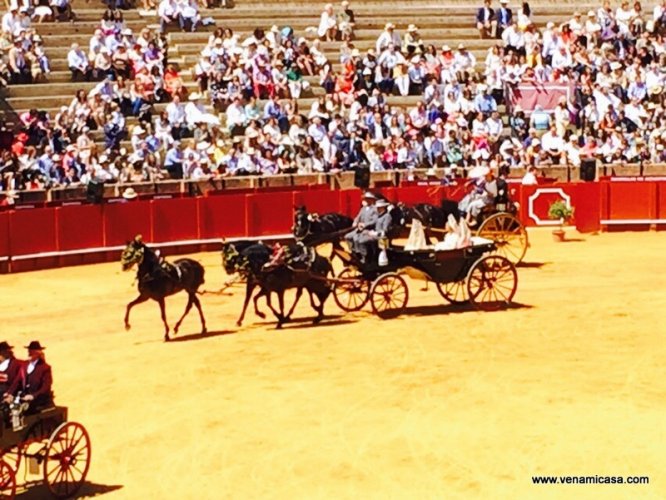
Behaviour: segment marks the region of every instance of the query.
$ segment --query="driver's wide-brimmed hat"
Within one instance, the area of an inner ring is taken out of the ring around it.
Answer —
[[[363,198],[366,199],[377,199],[375,195],[372,193],[368,191],[363,194]]]
[[[31,341],[29,345],[28,346],[24,346],[29,350],[43,350],[46,348],[45,347],[41,345],[39,341]]]
[[[381,199],[377,201],[377,202],[375,205],[376,208],[385,208],[389,206],[390,204],[385,200]]]

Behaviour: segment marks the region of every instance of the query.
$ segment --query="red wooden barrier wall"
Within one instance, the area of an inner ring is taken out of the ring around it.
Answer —
[[[137,201],[96,206],[85,205],[17,210],[0,213],[0,257],[17,257],[16,264],[12,263],[12,270],[98,261],[117,257],[117,249],[100,254],[90,253],[43,261],[48,263],[35,264],[35,259],[19,258],[35,254],[71,252],[120,246],[137,234],[142,234],[146,241],[159,243],[210,240],[226,237],[264,236],[291,233],[294,205],[306,205],[311,212],[339,212],[355,217],[360,205],[362,192],[358,189],[338,190],[300,188],[276,189],[265,192],[254,190],[247,193],[236,192],[218,196]],[[557,199],[567,199],[576,209],[575,222],[580,231],[595,231],[600,229],[600,221],[621,222],[625,220],[647,220],[666,223],[666,182],[600,182],[596,183],[569,183],[533,186],[511,185],[514,199],[520,202],[520,217],[525,225],[549,225],[554,223],[547,218],[548,206]],[[439,204],[443,198],[458,200],[465,194],[462,187],[409,186],[398,188],[385,188],[380,191],[390,200],[410,204],[424,202]],[[0,263],[0,272],[6,271]]]

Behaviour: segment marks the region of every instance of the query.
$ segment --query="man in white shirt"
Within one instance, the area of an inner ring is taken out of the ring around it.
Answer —
[[[20,20],[18,14],[18,8],[15,3],[12,3],[9,12],[3,15],[1,24],[2,28],[2,32],[12,35],[14,34],[16,30],[20,28]]]
[[[509,25],[505,28],[502,34],[502,39],[506,48],[520,53],[524,53],[525,44],[523,31],[519,30],[512,20]]]
[[[226,114],[226,120],[227,126],[232,136],[243,134],[245,127],[247,124],[247,116],[243,107],[240,96],[236,95],[233,99],[232,103],[227,107]]]
[[[454,56],[454,68],[457,74],[457,81],[466,83],[470,75],[475,72],[476,60],[475,56],[471,52],[467,50],[464,44],[460,43],[458,46],[458,50]]]
[[[541,138],[542,149],[546,152],[554,164],[559,164],[563,156],[564,148],[564,142],[561,136],[557,133],[557,129],[555,125],[552,125],[548,131]]]
[[[160,31],[165,32],[168,26],[178,23],[178,7],[175,0],[162,0],[159,4],[157,9],[158,15],[160,19]]]
[[[377,54],[381,54],[384,49],[388,48],[388,46],[392,44],[396,47],[401,47],[402,43],[400,35],[395,31],[395,26],[391,23],[386,23],[384,31],[378,38],[376,44],[376,50]]]
[[[105,43],[105,38],[101,30],[102,29],[96,29],[93,35],[90,40],[89,44],[89,48],[88,59],[93,61],[100,52],[101,48],[106,46]]]
[[[88,59],[77,43],[73,43],[67,56],[68,66],[71,72],[72,77],[72,81],[76,82],[79,81],[89,81],[91,70]]]
[[[576,167],[580,167],[581,163],[581,157],[580,148],[578,142],[578,136],[572,135],[569,140],[569,141],[564,147],[565,158],[567,164]]]

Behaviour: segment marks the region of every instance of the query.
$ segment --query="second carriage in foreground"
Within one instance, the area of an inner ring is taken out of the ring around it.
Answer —
[[[16,494],[19,477],[19,470],[23,467],[25,472],[40,474],[49,492],[56,498],[69,498],[76,494],[84,482],[90,466],[91,450],[90,438],[87,431],[83,425],[67,420],[67,407],[55,406],[22,418],[20,424],[15,427],[6,424],[0,418],[0,498],[13,499]]]
[[[348,312],[360,310],[369,302],[374,313],[381,317],[397,316],[407,307],[410,291],[403,276],[434,283],[443,298],[454,304],[470,303],[480,310],[497,310],[510,304],[517,290],[517,274],[515,266],[510,260],[496,253],[497,247],[493,241],[475,238],[475,244],[466,248],[447,250],[426,249],[422,250],[406,250],[402,247],[385,245],[387,262],[380,266],[376,257],[363,264],[350,255],[340,255],[347,264],[337,277],[333,287],[334,299],[339,307]]]

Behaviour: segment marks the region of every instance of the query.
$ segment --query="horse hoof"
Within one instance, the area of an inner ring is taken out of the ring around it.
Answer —
[[[241,321],[237,321],[236,324],[237,327],[241,327],[242,323]]]
[[[169,342],[171,340],[169,336],[167,335],[165,335],[164,338],[164,342]]]
[[[126,323],[125,326],[125,330],[128,331],[131,329],[131,325],[128,323]]]
[[[208,333],[207,329],[205,328],[203,328],[201,332],[201,335],[204,335]]]
[[[266,317],[265,313],[261,312],[257,312],[257,316],[262,319],[265,319]]]

